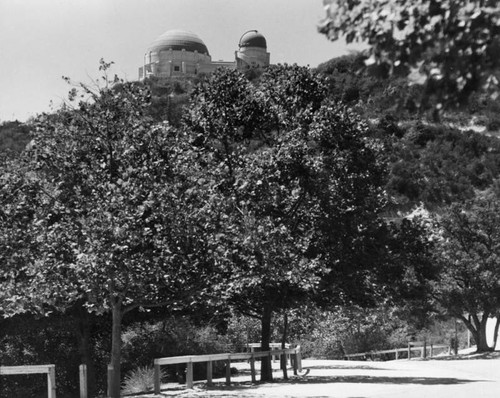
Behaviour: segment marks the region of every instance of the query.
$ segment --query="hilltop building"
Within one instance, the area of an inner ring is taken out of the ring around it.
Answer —
[[[144,64],[139,69],[139,80],[154,76],[161,79],[185,75],[195,75],[201,73],[209,73],[220,67],[241,70],[248,70],[254,68],[264,68],[270,64],[270,55],[267,51],[267,43],[265,37],[256,30],[247,31],[240,38],[234,61],[212,61],[209,51],[203,40],[193,33],[181,30],[171,30],[162,34],[150,44],[144,56]]]

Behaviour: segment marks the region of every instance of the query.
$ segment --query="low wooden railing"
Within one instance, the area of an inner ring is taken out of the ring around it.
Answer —
[[[155,381],[154,386],[154,393],[159,395],[161,387],[161,374],[160,367],[165,365],[186,364],[186,387],[190,389],[193,388],[193,363],[207,362],[207,384],[212,386],[213,368],[213,362],[222,361],[226,361],[226,384],[229,385],[231,380],[231,370],[230,365],[232,361],[239,361],[246,360],[250,362],[252,383],[256,383],[255,358],[279,356],[284,355],[291,355],[294,374],[302,370],[301,362],[300,345],[296,348],[278,350],[262,351],[247,353],[229,353],[202,355],[158,358],[154,360]]]
[[[260,350],[261,348],[261,343],[247,343],[246,346],[248,352],[255,352]],[[269,348],[272,350],[278,350],[282,348],[282,343],[269,343]],[[273,355],[272,358],[273,362],[277,361],[279,359],[278,357]],[[290,348],[290,344],[286,343],[284,348],[288,349]]]
[[[433,357],[435,349],[442,349],[444,348],[449,350],[449,345],[440,345],[428,344],[425,342],[410,342],[406,348],[401,348],[385,350],[373,351],[363,353],[349,354],[344,355],[344,359],[348,360],[356,358],[368,359],[372,359],[372,360],[381,355],[388,354],[394,354],[397,361],[400,353],[407,353],[407,359],[411,359],[412,351],[420,351],[420,357],[422,358]]]
[[[36,365],[14,366],[0,366],[0,375],[13,375],[36,374],[47,374],[48,392],[48,398],[56,398],[55,366],[56,365]]]

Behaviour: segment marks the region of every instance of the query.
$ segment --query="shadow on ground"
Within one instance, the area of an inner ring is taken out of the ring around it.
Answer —
[[[499,359],[500,357],[500,351],[492,351],[494,352],[474,353],[470,354],[454,355],[450,355],[439,357],[433,357],[432,360],[466,360],[489,359]]]
[[[395,385],[406,384],[433,385],[449,385],[470,383],[480,381],[482,380],[474,380],[454,378],[430,377],[407,377],[385,376],[350,375],[348,376],[309,376],[302,378],[288,380],[288,383],[293,384],[315,384],[346,383],[381,384],[397,384]]]
[[[320,369],[325,370],[323,369],[344,370],[385,370],[383,371],[389,370],[381,367],[375,367],[367,365],[317,365],[313,366],[307,366],[307,369]]]
[[[334,384],[338,383],[367,384],[376,384],[399,385],[409,384],[426,385],[453,385],[470,383],[482,381],[483,380],[474,380],[455,378],[431,377],[387,377],[360,375],[338,376],[311,376],[308,375],[300,377],[292,378],[288,380],[276,380],[272,384],[296,384],[300,385],[305,384]],[[210,387],[203,384],[196,386],[208,392],[213,391],[221,391],[217,398],[222,398],[225,392],[238,392],[238,397],[244,397],[246,392],[250,392],[258,387],[262,384],[253,384],[250,382],[235,382],[228,386],[223,383],[216,383]],[[259,395],[252,395],[252,397],[259,397]],[[174,392],[170,389],[170,393]]]

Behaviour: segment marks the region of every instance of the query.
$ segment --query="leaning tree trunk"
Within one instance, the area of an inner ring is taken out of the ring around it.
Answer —
[[[108,381],[109,398],[120,398],[121,380],[121,347],[122,343],[121,338],[121,323],[123,314],[121,302],[118,298],[113,304],[112,309],[112,333],[111,366],[111,370]]]
[[[472,334],[474,338],[476,344],[477,352],[485,352],[492,351],[492,348],[488,344],[486,334],[486,327],[489,315],[489,313],[483,313],[481,320],[477,314],[472,313],[471,316],[472,320],[470,320],[461,315],[457,317],[462,320]]]
[[[271,306],[265,305],[263,309],[263,312],[261,320],[261,351],[269,351],[270,349],[271,330],[272,312]],[[272,381],[272,375],[271,358],[268,356],[261,358],[261,381]]]
[[[478,322],[477,321],[478,331],[478,341],[476,341],[477,345],[477,352],[487,352],[492,350],[490,346],[488,345],[487,338],[486,328],[488,319],[488,314],[486,313],[482,315],[482,319]]]

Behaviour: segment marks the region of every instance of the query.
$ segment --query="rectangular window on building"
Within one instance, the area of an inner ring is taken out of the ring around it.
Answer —
[[[180,71],[180,66],[174,66],[174,71]]]

